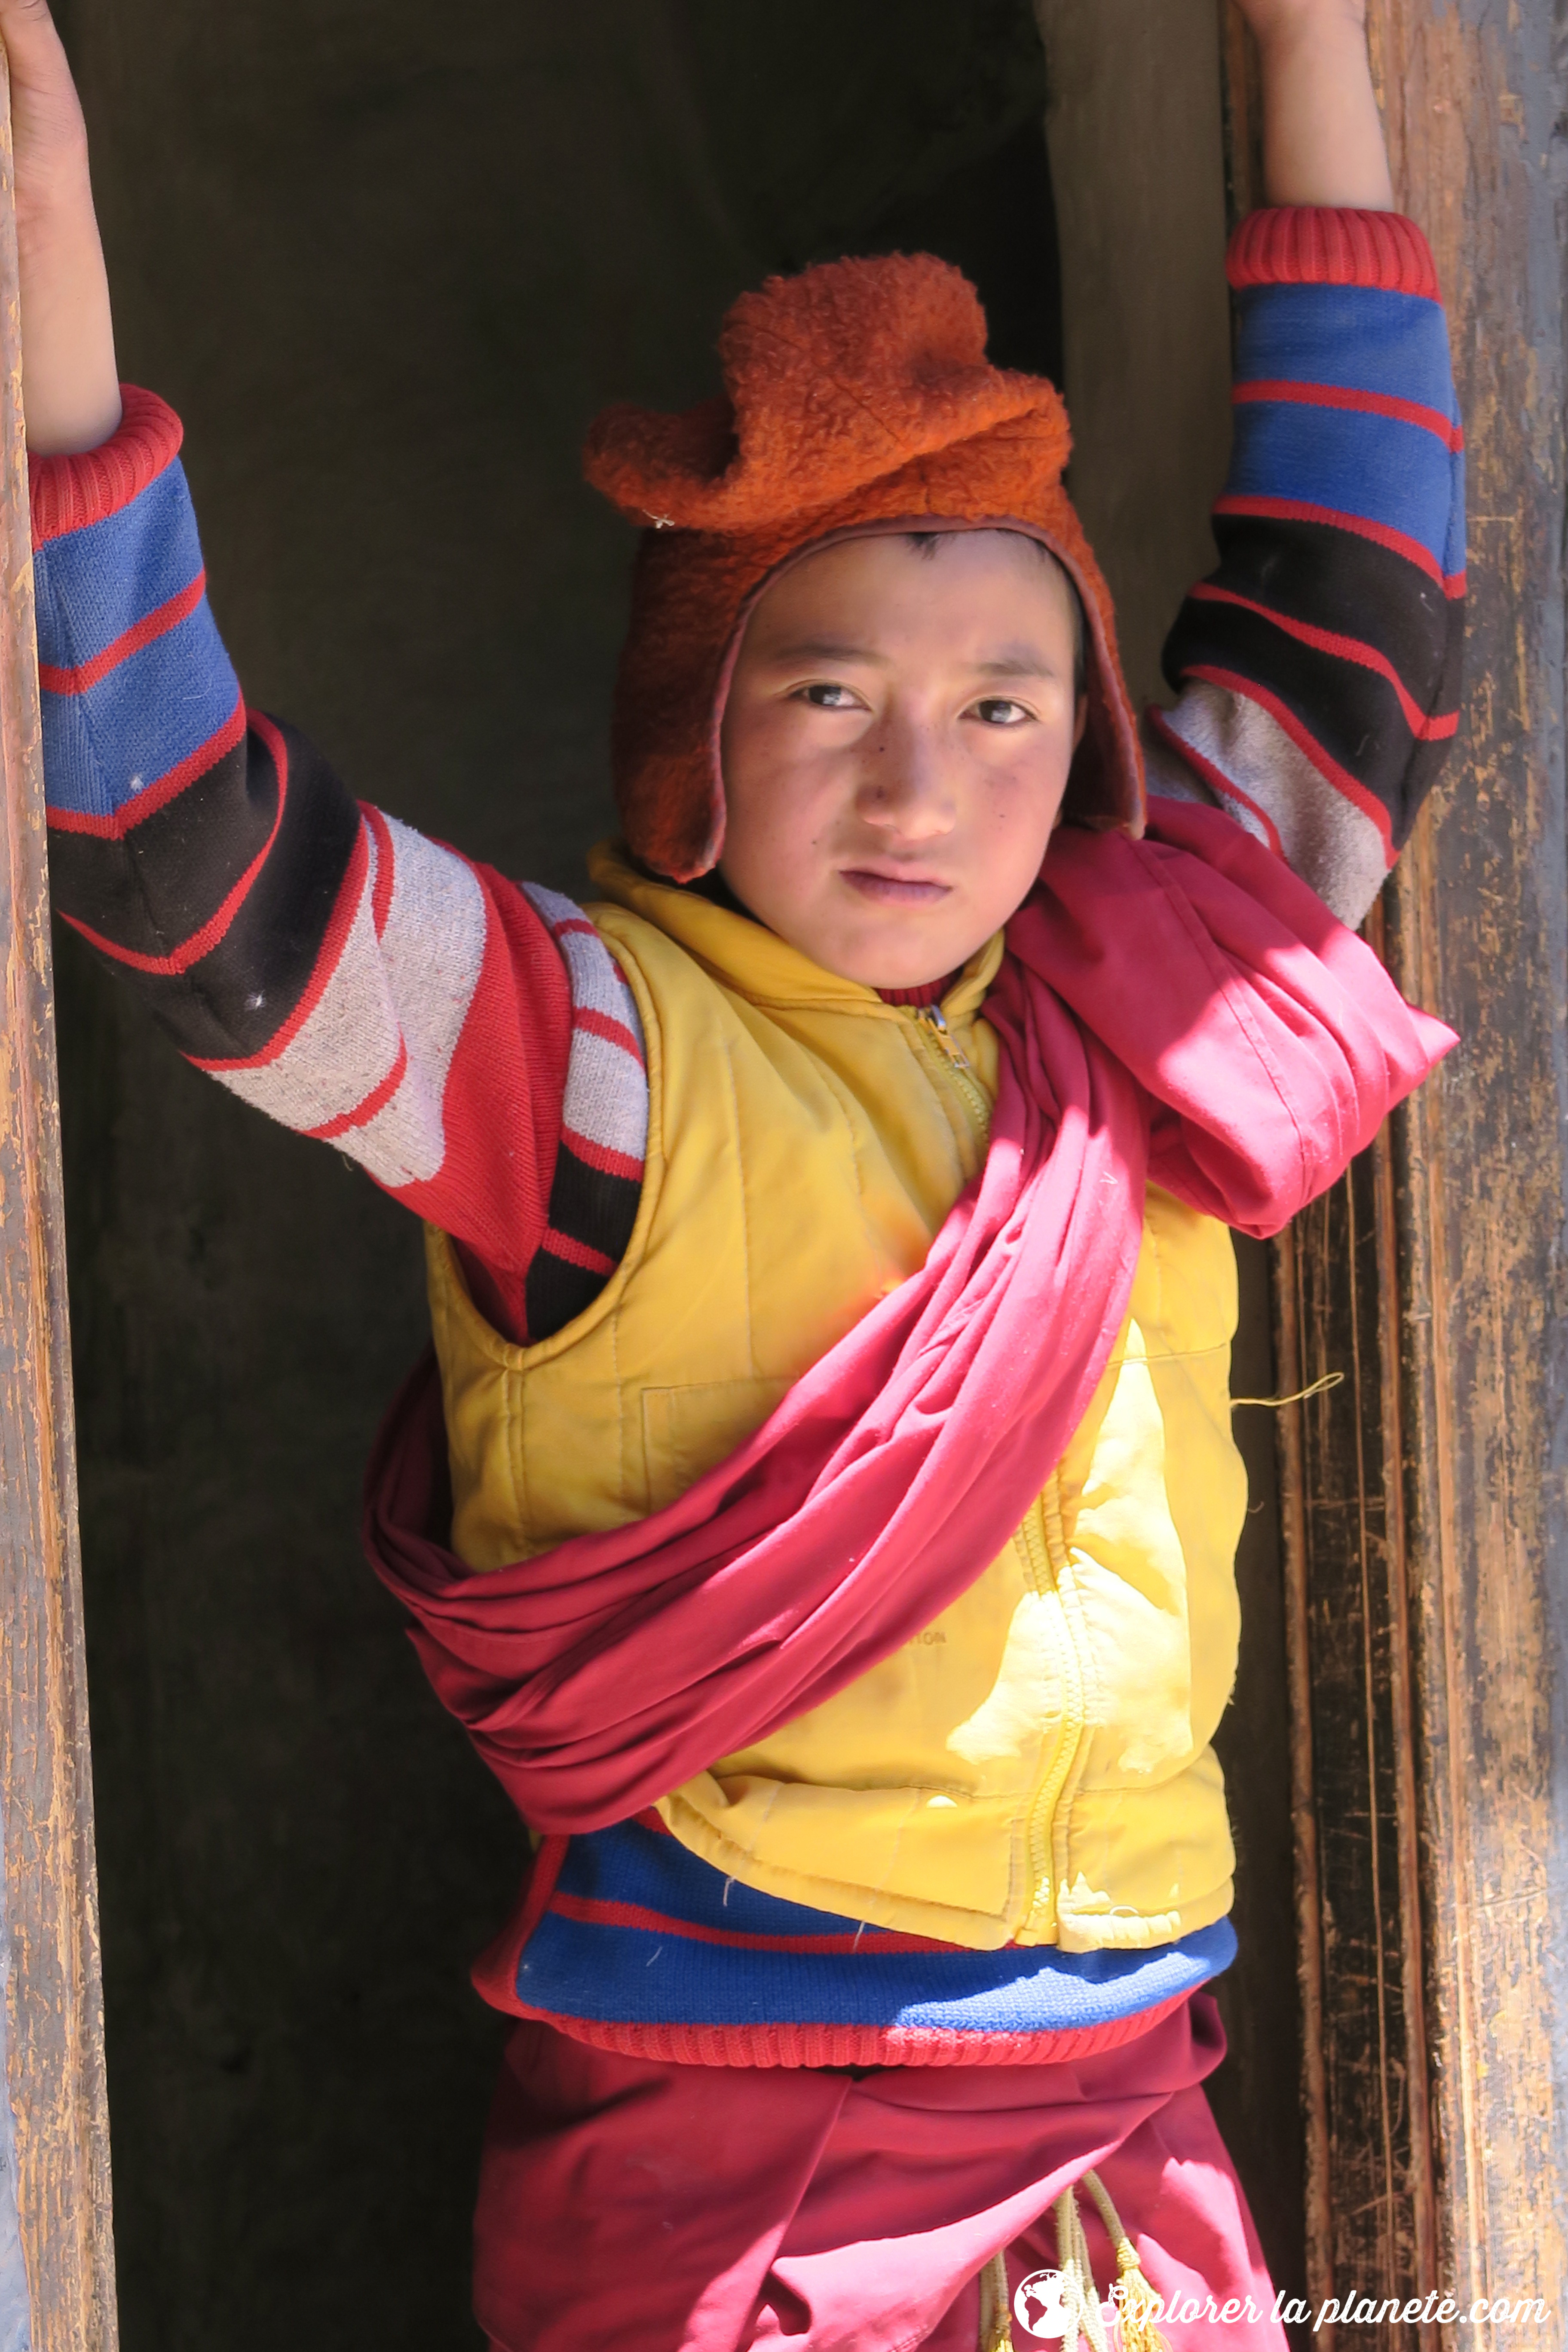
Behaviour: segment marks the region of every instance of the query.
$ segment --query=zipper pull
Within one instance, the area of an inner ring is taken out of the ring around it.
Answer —
[[[972,1066],[954,1040],[939,1004],[934,1003],[918,1009],[917,1017],[925,1022],[933,1029],[948,1056],[958,1067],[968,1070]]]

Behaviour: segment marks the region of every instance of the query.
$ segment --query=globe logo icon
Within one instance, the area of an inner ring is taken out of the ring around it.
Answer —
[[[1066,2336],[1069,2323],[1063,2274],[1058,2270],[1049,2269],[1032,2273],[1019,2284],[1013,2299],[1014,2316],[1019,2326],[1027,2334],[1041,2339],[1059,2339]]]

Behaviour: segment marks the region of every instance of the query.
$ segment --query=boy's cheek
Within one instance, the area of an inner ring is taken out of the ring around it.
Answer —
[[[749,867],[794,872],[826,859],[837,804],[834,788],[813,765],[781,758],[769,762],[751,762],[732,783],[726,775],[727,827],[726,856],[743,860]]]

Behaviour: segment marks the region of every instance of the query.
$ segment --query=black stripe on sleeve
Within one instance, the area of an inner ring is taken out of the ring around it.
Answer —
[[[563,1139],[558,1149],[549,1202],[549,1230],[601,1254],[614,1266],[619,1265],[630,1243],[641,1198],[641,1181],[592,1168]],[[529,1264],[523,1293],[530,1343],[552,1335],[593,1303],[609,1278],[608,1273],[584,1267],[552,1249],[548,1236]]]
[[[279,781],[266,739],[252,727],[243,746],[117,843],[58,830],[51,837],[51,876],[58,908],[111,942],[104,960],[139,992],[183,1052],[199,1059],[239,1059],[260,1054],[293,1013],[311,981],[362,823],[352,795],[305,737],[279,724],[289,768],[283,817],[263,863],[213,946],[186,970],[148,971],[117,958],[112,950],[168,960],[214,918],[268,840],[277,811]]]
[[[174,799],[116,838],[54,827],[50,847],[51,884],[56,908],[108,941],[111,949],[138,956],[166,957],[210,920],[268,840],[278,808],[278,777],[265,744],[252,732]]]
[[[530,1345],[555,1334],[589,1307],[604,1288],[609,1276],[577,1265],[552,1250],[547,1241],[536,1251],[529,1265],[524,1284],[524,1301],[527,1322],[527,1340]]]
[[[1264,614],[1221,602],[1188,599],[1167,645],[1167,662],[1178,677],[1215,670],[1231,674],[1277,698],[1308,737],[1386,809],[1394,845],[1401,846],[1452,739],[1422,740],[1411,727],[1394,686],[1384,674],[1350,656],[1306,645]],[[1437,661],[1415,698],[1422,711],[1443,712],[1440,692],[1457,687],[1458,626],[1446,635]]]
[[[1390,663],[1417,704],[1437,710],[1455,707],[1436,695],[1457,625],[1457,607],[1438,582],[1396,550],[1332,525],[1220,515],[1214,519],[1215,536],[1221,561],[1210,583],[1303,624],[1366,643]],[[1180,684],[1169,649],[1165,671],[1173,687]]]

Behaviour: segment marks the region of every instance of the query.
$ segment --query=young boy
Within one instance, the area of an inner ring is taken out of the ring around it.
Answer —
[[[26,371],[56,901],[203,1067],[298,1130],[332,1141],[426,1219],[436,1355],[395,1404],[372,1466],[366,1533],[374,1564],[414,1614],[422,1657],[539,1840],[526,1900],[479,1981],[516,2024],[487,2145],[477,2230],[477,2311],[496,2347],[968,2347],[1104,2330],[1100,2296],[1118,2271],[1123,2344],[1185,2346],[1283,2342],[1255,2234],[1200,2090],[1222,2047],[1205,1983],[1230,1961],[1231,1851],[1211,1738],[1236,1667],[1233,1554],[1245,1498],[1225,1393],[1236,1298],[1226,1223],[1267,1233],[1331,1180],[1452,1040],[1405,1005],[1354,936],[1454,731],[1463,576],[1460,443],[1430,256],[1392,202],[1358,0],[1244,0],[1262,52],[1269,198],[1231,248],[1241,315],[1235,460],[1215,516],[1221,566],[1184,607],[1166,659],[1178,700],[1139,734],[1120,676],[1108,593],[1061,486],[1067,421],[1050,386],[987,366],[978,305],[956,274],[923,257],[831,265],[742,299],[724,328],[725,397],[679,419],[614,411],[590,436],[589,475],[644,531],[614,736],[625,844],[595,852],[592,908],[509,882],[353,801],[306,741],[244,703],[211,621],[170,411],[117,383],[75,93],[41,0],[0,0],[16,92]]]

